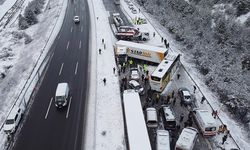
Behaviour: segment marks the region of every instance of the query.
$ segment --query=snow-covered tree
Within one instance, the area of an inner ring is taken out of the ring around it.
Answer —
[[[26,21],[26,17],[25,19],[21,14],[19,14],[18,21],[18,25],[20,30],[23,30],[28,28],[29,26],[28,22]]]

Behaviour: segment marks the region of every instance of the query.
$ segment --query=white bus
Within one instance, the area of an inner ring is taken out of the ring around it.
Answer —
[[[194,109],[193,114],[194,114],[194,118],[195,118],[201,131],[202,131],[203,136],[212,136],[216,135],[217,128],[217,124],[215,120],[212,116],[210,112],[208,110]]]
[[[180,54],[179,54],[172,52],[169,51],[169,53],[167,55],[154,71],[151,75],[150,79],[150,83],[151,89],[155,91],[162,92],[170,80],[171,79],[178,68],[180,64]]]
[[[123,94],[123,101],[124,105],[125,119],[127,131],[128,141],[129,150],[151,150],[151,147],[149,138],[143,113],[140,98],[138,92],[133,91],[135,90],[129,89],[131,90],[125,90]]]

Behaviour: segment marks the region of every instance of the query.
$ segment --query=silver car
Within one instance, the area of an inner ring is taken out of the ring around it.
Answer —
[[[140,85],[138,81],[134,80],[130,80],[129,83],[129,87],[133,89],[141,95],[145,94],[144,93],[144,90],[142,86]]]
[[[188,105],[192,104],[193,100],[192,96],[189,90],[185,88],[180,88],[178,91],[180,97],[182,102],[187,105]]]

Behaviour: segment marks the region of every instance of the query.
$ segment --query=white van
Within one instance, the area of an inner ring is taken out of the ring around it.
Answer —
[[[55,106],[59,108],[61,108],[67,105],[69,94],[69,87],[68,83],[59,83],[56,90],[55,99]]]
[[[159,126],[158,125],[157,112],[155,108],[151,107],[152,108],[148,108],[146,109],[147,119],[147,126],[151,128],[155,128]]]
[[[170,136],[168,131],[166,130],[157,130],[156,143],[156,150],[170,150]]]
[[[194,109],[193,112],[194,117],[199,127],[202,132],[203,135],[206,136],[212,136],[216,135],[217,128],[217,124],[215,120],[212,116],[210,112],[208,110]]]
[[[184,128],[181,133],[177,141],[175,146],[175,150],[192,150],[195,144],[196,140],[198,136],[198,130],[192,127],[186,127],[188,128]]]
[[[4,132],[7,134],[10,134],[15,132],[21,120],[23,114],[23,110],[19,107],[18,106],[14,106],[9,115],[8,118],[7,118],[3,128],[4,128]]]

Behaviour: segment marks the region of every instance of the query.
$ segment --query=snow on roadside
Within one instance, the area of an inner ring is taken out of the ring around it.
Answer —
[[[15,38],[13,38],[11,32],[17,31],[17,25],[10,28],[8,27],[1,31],[0,36],[0,43],[5,43],[0,45],[0,51],[3,47],[12,48],[13,56],[14,58],[7,61],[0,59],[0,64],[4,63],[13,66],[8,72],[6,77],[1,81],[0,94],[0,100],[1,98],[0,107],[0,124],[2,125],[16,99],[24,84],[28,78],[35,63],[40,55],[42,56],[39,62],[45,57],[47,52],[50,48],[60,30],[65,14],[67,6],[67,1],[55,0],[51,0],[50,3],[53,7],[50,10],[43,13],[38,16],[39,22],[38,24],[32,26],[25,31],[32,37],[33,41],[26,45],[23,43],[23,39],[19,40]],[[0,140],[1,149],[3,149],[4,143],[6,140],[6,136],[1,129]],[[9,37],[4,39],[4,36]]]
[[[5,0],[3,4],[1,5],[0,6],[0,20],[8,10],[14,5],[17,0]]]
[[[120,96],[119,83],[117,73],[113,74],[113,67],[116,67],[114,56],[112,38],[112,33],[110,27],[106,10],[105,11],[104,5],[96,0],[89,2],[90,11],[94,10],[95,17],[98,17],[98,19],[92,17],[92,21],[95,20],[96,26],[92,26],[92,30],[96,30],[96,35],[91,36],[96,40],[96,45],[92,47],[92,57],[96,58],[90,63],[96,63],[96,66],[92,65],[91,71],[95,70],[96,77],[91,78],[92,87],[90,93],[95,92],[96,98],[90,98],[91,105],[92,105],[96,108],[88,112],[87,133],[87,137],[85,144],[86,149],[111,150],[120,150],[125,149],[124,140],[124,128],[122,112],[122,108]],[[104,44],[101,43],[103,37],[105,43],[106,49],[104,49]],[[101,55],[97,52],[100,47],[102,50]],[[104,85],[103,80],[105,77],[107,81],[106,85]],[[88,130],[90,126],[94,126],[94,129]],[[91,77],[93,73],[92,71]]]

